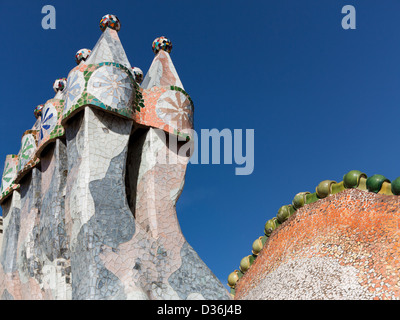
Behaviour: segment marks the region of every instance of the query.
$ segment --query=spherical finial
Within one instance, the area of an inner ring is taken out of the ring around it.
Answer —
[[[142,83],[143,79],[143,72],[140,68],[136,67],[132,67],[133,73],[135,77],[135,81],[140,84]]]
[[[167,38],[163,36],[157,38],[153,41],[152,48],[152,49],[155,55],[156,54],[161,50],[163,50],[169,53],[171,52],[172,48],[172,42]]]
[[[292,202],[293,207],[297,210],[298,209],[302,207],[306,204],[307,199],[307,195],[311,193],[309,192],[301,192],[297,194],[296,194]]]
[[[121,25],[119,20],[116,15],[108,14],[104,16],[103,16],[100,22],[100,29],[101,29],[103,33],[106,29],[108,27],[112,29],[118,31],[116,32],[120,31]]]
[[[391,190],[394,195],[400,195],[400,177],[397,178],[391,182]]]
[[[323,199],[321,198],[325,198],[328,196],[332,193],[332,185],[337,183],[335,182],[337,181],[329,180],[325,180],[321,182],[320,182],[318,186],[316,187],[316,191],[318,198]]]
[[[253,242],[252,248],[252,252],[254,255],[258,255],[261,251],[263,247],[263,244],[264,246],[262,239],[264,238],[261,236]]]
[[[376,174],[368,178],[367,177],[366,185],[367,189],[371,192],[378,193],[380,190],[384,182],[386,182],[390,183],[390,180],[383,176],[383,175]]]
[[[66,86],[67,82],[67,79],[65,78],[61,78],[56,80],[55,81],[53,85],[53,88],[56,93],[60,91],[63,91]]]
[[[42,104],[40,105],[38,105],[34,110],[34,114],[36,119],[37,119],[42,116],[42,112],[44,105]]]
[[[367,178],[367,175],[358,170],[352,170],[345,174],[343,178],[344,186],[346,188],[357,188],[359,184],[361,176],[362,177]]]
[[[278,227],[278,221],[276,217],[273,218],[267,221],[265,225],[264,232],[267,237],[269,237],[274,230]]]
[[[91,52],[91,50],[87,49],[82,49],[78,51],[75,56],[76,63],[79,65],[82,61],[86,61],[89,56],[90,56]]]
[[[290,206],[286,205],[283,205],[278,211],[277,218],[280,223],[282,223],[287,220],[290,216]]]
[[[239,279],[238,270],[235,270],[235,271],[231,273],[228,277],[228,285],[232,288],[234,288]]]
[[[239,269],[244,273],[248,270],[253,263],[254,261],[254,257],[251,255],[250,255],[243,258],[240,263]]]

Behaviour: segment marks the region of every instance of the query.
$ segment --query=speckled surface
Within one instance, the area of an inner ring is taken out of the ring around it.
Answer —
[[[176,204],[183,188],[188,158],[169,152],[169,146],[162,131],[151,128],[133,129],[132,121],[114,116],[104,111],[87,107],[80,112],[65,126],[66,140],[58,139],[41,153],[41,168],[33,168],[20,183],[22,187],[3,203],[4,217],[4,245],[1,257],[0,284],[0,294],[3,299],[87,299],[98,300],[119,299],[230,299],[228,292],[184,238],[176,214]],[[176,162],[165,160],[163,156],[179,158]]]
[[[188,138],[193,127],[193,102],[184,90],[168,52],[158,52],[147,74],[145,88],[136,83],[131,66],[116,31],[105,26],[104,31],[88,59],[79,61],[79,65],[70,71],[65,86],[57,87],[56,96],[45,104],[32,129],[25,133],[19,155],[8,155],[0,189],[0,203],[3,209],[3,240],[0,258],[0,299],[93,300],[158,299],[231,299],[229,293],[183,237],[176,214],[176,204],[182,192],[189,158],[178,153],[170,144],[178,136]]]
[[[271,235],[254,263],[237,284],[235,299],[363,299],[400,299],[400,235],[399,231],[400,219],[399,197],[372,193],[355,189],[346,190],[300,208]]]

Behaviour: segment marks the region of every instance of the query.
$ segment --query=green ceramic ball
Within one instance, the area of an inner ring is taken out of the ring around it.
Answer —
[[[394,195],[400,195],[400,177],[397,178],[391,182],[391,190]]]
[[[301,192],[297,194],[296,194],[292,202],[293,205],[296,210],[302,207],[306,204],[306,195],[311,193],[309,192]]]
[[[367,189],[371,192],[378,193],[380,190],[382,186],[383,182],[391,182],[387,178],[382,175],[377,174],[368,178],[366,182]]]
[[[335,183],[336,183],[336,181],[330,180],[325,180],[321,182],[320,183],[316,189],[317,196],[320,198],[324,198],[328,196],[331,192],[331,185]]]
[[[235,271],[231,273],[228,277],[228,284],[231,288],[235,287],[236,284],[239,279],[238,271],[236,269]]]
[[[264,237],[260,237],[254,241],[252,246],[252,250],[253,254],[258,255],[261,250],[262,250],[263,246],[262,238]]]
[[[345,174],[343,178],[344,186],[346,188],[355,188],[358,186],[360,178],[363,177],[367,178],[366,174],[358,170],[352,170]]]
[[[254,261],[254,257],[251,255],[250,255],[243,258],[240,263],[240,270],[244,273],[248,270]]]
[[[288,205],[284,205],[286,206],[282,206],[278,211],[277,218],[280,223],[282,223],[288,219],[290,215],[290,210]]]
[[[275,230],[277,226],[277,218],[272,218],[266,222],[264,232],[266,236],[270,236],[273,230]]]

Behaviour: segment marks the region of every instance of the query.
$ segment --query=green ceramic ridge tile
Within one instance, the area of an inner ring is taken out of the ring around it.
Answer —
[[[316,202],[318,199],[319,201],[319,199],[316,192],[315,193],[311,193],[306,196],[306,204],[308,204]]]
[[[335,194],[345,190],[346,188],[344,187],[344,183],[342,180],[341,182],[333,184],[331,187],[332,189],[330,190],[332,190],[331,194]]]

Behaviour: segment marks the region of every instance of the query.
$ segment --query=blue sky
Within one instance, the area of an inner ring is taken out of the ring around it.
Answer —
[[[92,48],[102,34],[97,24],[104,14],[111,13],[118,16],[122,24],[119,35],[131,64],[139,67],[146,73],[154,56],[151,50],[152,41],[163,34],[172,40],[173,48],[171,56],[185,89],[191,96],[195,105],[195,129],[255,129],[255,170],[250,176],[235,176],[235,165],[189,165],[184,190],[177,206],[178,216],[184,236],[224,285],[230,272],[238,268],[241,258],[251,253],[252,242],[262,234],[265,222],[275,216],[281,205],[290,204],[295,194],[302,191],[314,192],[319,182],[326,179],[341,181],[344,174],[353,169],[361,170],[369,176],[378,173],[392,180],[400,176],[399,164],[400,152],[397,146],[400,136],[400,31],[399,22],[400,2],[396,0],[324,0],[238,1],[234,0],[174,1],[149,0],[109,1],[10,1],[0,0],[0,11],[4,19],[0,56],[2,63],[0,118],[0,166],[2,171],[6,154],[18,154],[22,132],[32,127],[34,121],[33,108],[54,96],[52,85],[55,79],[66,76],[75,65],[74,56],[80,48]],[[344,30],[341,26],[343,5],[352,5],[356,8],[357,30]],[[46,3],[56,7],[56,30],[43,30],[41,9]]]

